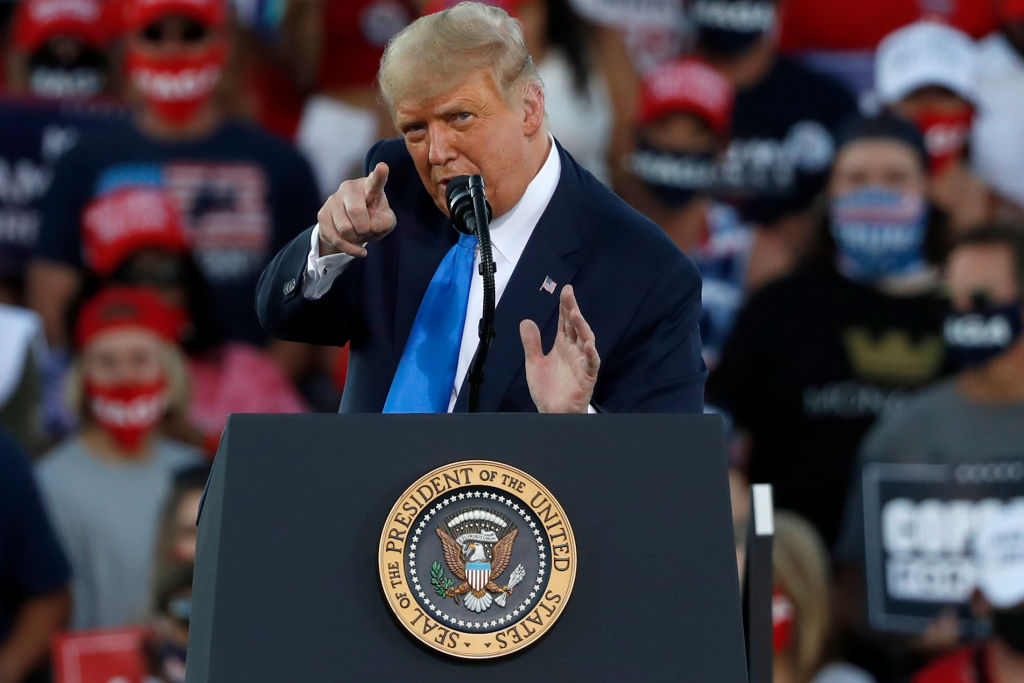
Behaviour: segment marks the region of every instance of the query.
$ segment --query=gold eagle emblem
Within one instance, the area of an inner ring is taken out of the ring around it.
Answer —
[[[511,585],[499,585],[496,580],[505,572],[511,560],[513,546],[519,531],[505,516],[483,508],[473,508],[449,518],[435,529],[442,545],[445,562],[449,570],[461,583],[456,586],[450,580],[434,587],[459,604],[459,596],[464,596],[465,608],[478,613],[491,607],[493,593],[498,596],[497,603],[504,605],[506,596],[512,595],[514,585],[523,578],[519,576]],[[517,574],[521,572],[521,568],[517,568]]]

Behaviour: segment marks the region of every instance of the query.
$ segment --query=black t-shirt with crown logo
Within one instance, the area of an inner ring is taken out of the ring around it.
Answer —
[[[840,523],[852,465],[862,437],[881,415],[898,409],[914,391],[948,372],[941,334],[944,306],[935,295],[891,296],[847,279],[830,267],[811,266],[771,284],[752,296],[740,314],[707,385],[707,403],[726,411],[751,438],[749,469],[751,481],[772,483],[776,507],[794,510],[813,522],[829,546],[833,545]]]

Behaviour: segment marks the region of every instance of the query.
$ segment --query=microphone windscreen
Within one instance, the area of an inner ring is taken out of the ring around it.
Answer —
[[[463,175],[452,178],[448,183],[446,190],[446,201],[453,226],[460,232],[470,235],[474,232],[467,219],[472,215],[473,208],[470,187],[470,176]]]

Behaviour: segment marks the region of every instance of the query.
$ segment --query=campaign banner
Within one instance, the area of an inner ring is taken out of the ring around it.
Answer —
[[[148,633],[143,627],[97,630],[59,634],[53,641],[52,656],[56,683],[145,683],[148,677],[144,648]]]
[[[1008,505],[1024,507],[1024,461],[1009,461],[952,465],[898,464],[872,463],[864,468],[863,489],[866,576],[869,619],[873,628],[881,631],[921,633],[943,609],[954,607],[961,621],[961,632],[970,633],[976,630],[969,609],[969,601],[976,584],[976,564],[972,539],[991,514]]]

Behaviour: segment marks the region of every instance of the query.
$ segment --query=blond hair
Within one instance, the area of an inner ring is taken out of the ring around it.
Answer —
[[[516,86],[533,83],[542,88],[542,82],[526,46],[521,24],[502,9],[477,2],[462,2],[450,9],[421,17],[390,39],[381,60],[378,78],[379,95],[392,113],[396,100],[409,97],[426,99],[457,85],[468,73],[489,67],[507,100],[511,101]]]
[[[774,518],[773,565],[776,582],[791,599],[795,612],[795,660],[798,681],[810,681],[821,663],[830,629],[830,605],[828,556],[823,543],[813,526],[797,514],[785,511],[777,511]]]
[[[187,410],[190,398],[188,376],[184,355],[180,349],[165,342],[160,341],[160,356],[167,383],[168,397],[167,414],[182,414]],[[65,381],[64,396],[66,404],[82,423],[91,422],[91,417],[84,393],[84,376],[80,354],[73,360]]]

